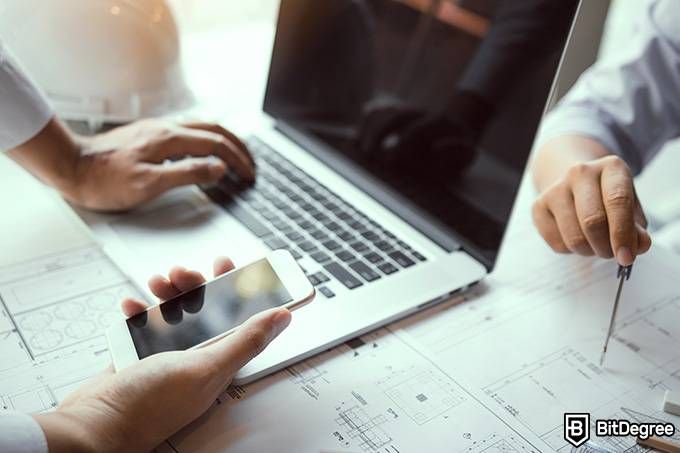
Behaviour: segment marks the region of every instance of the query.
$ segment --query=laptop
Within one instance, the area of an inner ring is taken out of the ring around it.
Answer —
[[[245,138],[258,166],[257,184],[247,187],[229,178],[199,190],[218,212],[225,228],[214,241],[238,250],[239,256],[259,257],[274,249],[289,249],[317,289],[317,300],[294,315],[293,323],[268,349],[241,370],[235,382],[247,383],[379,327],[439,303],[479,282],[493,269],[537,130],[545,109],[578,6],[578,0],[485,0],[443,1],[389,0],[281,0],[261,123]]]

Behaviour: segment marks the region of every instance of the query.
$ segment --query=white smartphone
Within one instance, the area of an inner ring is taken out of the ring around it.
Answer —
[[[232,333],[236,328],[253,315],[264,310],[281,306],[294,310],[306,305],[314,298],[315,290],[289,251],[278,250],[265,258],[234,270],[200,286],[168,300],[124,321],[114,323],[106,333],[115,369],[120,370],[144,358],[161,352],[192,349],[208,345]]]

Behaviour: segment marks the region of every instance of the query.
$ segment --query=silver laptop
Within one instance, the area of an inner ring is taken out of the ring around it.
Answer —
[[[258,182],[249,188],[228,177],[219,184],[200,188],[219,210],[229,233],[215,238],[216,249],[233,237],[240,256],[260,257],[272,248],[290,250],[317,289],[317,300],[295,314],[291,328],[238,374],[237,382],[246,383],[371,330],[445,300],[477,283],[492,270],[540,120],[543,114],[578,5],[578,0],[530,1],[481,0],[424,2],[405,0],[281,0],[261,125],[246,139],[258,165]]]

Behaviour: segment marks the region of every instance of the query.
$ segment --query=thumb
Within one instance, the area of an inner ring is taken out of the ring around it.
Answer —
[[[211,356],[211,359],[219,369],[224,370],[226,376],[232,376],[267,347],[291,322],[291,312],[284,308],[276,308],[255,315],[238,328],[234,333],[212,345],[204,348],[203,352]]]
[[[160,193],[178,187],[189,185],[210,183],[218,180],[223,177],[226,171],[226,167],[225,163],[217,159],[209,158],[189,158],[177,161],[154,165],[154,171],[158,176],[155,180],[156,187],[150,189]]]

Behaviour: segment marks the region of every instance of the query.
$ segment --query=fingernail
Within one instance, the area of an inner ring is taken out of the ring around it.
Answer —
[[[276,332],[276,336],[277,336],[290,325],[292,318],[291,314],[288,310],[282,309],[277,312],[274,317],[273,321]]]
[[[619,264],[623,266],[629,266],[633,264],[633,256],[630,248],[626,247],[620,247],[617,252],[616,257]]]

